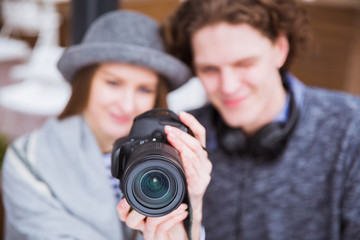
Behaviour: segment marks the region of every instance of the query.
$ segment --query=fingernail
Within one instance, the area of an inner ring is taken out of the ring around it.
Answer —
[[[176,139],[175,135],[171,132],[169,132],[167,136],[168,136],[168,138],[175,140]]]
[[[172,128],[171,126],[167,125],[166,124],[164,129],[165,133],[167,133],[171,132]]]
[[[126,205],[124,201],[120,201],[119,203],[119,207],[123,209],[127,206]]]
[[[180,114],[178,115],[181,115],[183,117],[187,117],[188,115],[189,114],[183,111],[182,111],[178,113]]]
[[[180,211],[185,210],[188,208],[188,205],[183,203],[183,204],[180,205],[179,208]]]

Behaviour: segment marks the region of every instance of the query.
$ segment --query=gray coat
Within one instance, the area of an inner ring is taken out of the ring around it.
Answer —
[[[106,170],[102,154],[94,137],[83,117],[77,116],[60,121],[56,119],[49,120],[41,129],[19,139],[10,146],[6,154],[2,171],[2,183],[3,199],[6,212],[6,239],[52,239],[115,240],[128,239],[132,233],[119,220],[116,210],[116,202]]]

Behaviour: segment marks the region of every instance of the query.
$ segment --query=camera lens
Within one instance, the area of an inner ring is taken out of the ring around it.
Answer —
[[[171,170],[170,171],[169,166],[164,166],[163,167],[164,163],[157,160],[153,160],[150,162],[145,162],[137,167],[138,170],[143,169],[137,173],[133,171],[134,175],[135,173],[132,189],[132,195],[138,204],[138,207],[142,208],[155,209],[159,210],[168,207],[174,199],[176,197],[178,186],[174,172],[175,169]]]
[[[181,164],[181,159],[177,151],[169,145],[155,142],[156,143],[145,143],[139,146],[134,150],[129,159],[129,163],[120,182],[121,182],[124,195],[131,207],[146,216],[156,217],[165,215],[176,209],[183,201],[186,193],[186,180],[185,173]]]
[[[144,194],[146,196],[151,199],[157,199],[165,196],[166,194],[169,190],[169,180],[167,176],[163,173],[162,172],[157,170],[153,170],[148,172],[142,176],[141,181],[140,179],[141,190]]]

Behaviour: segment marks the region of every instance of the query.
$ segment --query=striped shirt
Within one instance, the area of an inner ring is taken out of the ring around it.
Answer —
[[[112,176],[111,171],[111,154],[109,153],[105,154],[104,153],[103,157],[105,165],[108,175],[111,186],[114,192],[114,196],[116,197],[118,203],[122,198],[123,197],[119,186],[120,186],[120,180]]]

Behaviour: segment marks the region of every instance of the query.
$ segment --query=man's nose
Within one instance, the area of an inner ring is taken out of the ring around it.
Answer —
[[[227,68],[222,69],[221,74],[221,87],[220,85],[222,92],[226,95],[230,95],[238,90],[238,86],[239,86],[241,80],[239,74],[236,73],[235,70],[230,67],[225,67]]]

